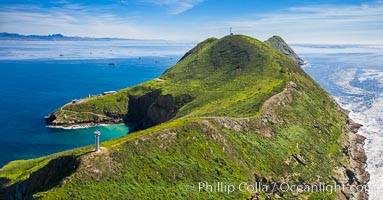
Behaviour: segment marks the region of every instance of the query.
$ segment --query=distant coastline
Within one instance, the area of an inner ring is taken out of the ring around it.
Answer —
[[[3,32],[1,33],[0,34],[0,40],[20,40],[24,41],[28,40],[39,41],[107,41],[116,40],[133,41],[137,41],[141,39],[137,39],[117,38],[98,38],[88,37],[70,36],[66,36],[59,33],[58,34],[42,35],[24,35],[15,33],[11,33]]]

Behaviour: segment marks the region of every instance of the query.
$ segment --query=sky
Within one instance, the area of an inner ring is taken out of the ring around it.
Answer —
[[[70,0],[41,1],[33,0],[0,0],[0,32],[18,33],[27,35],[32,34],[45,35],[59,33],[69,36],[130,38],[139,39],[159,39],[197,42],[210,37],[222,37],[228,34],[231,26],[234,34],[244,34],[261,40],[265,40],[274,35],[279,35],[290,43],[329,44],[383,44],[383,0],[275,0],[271,1],[263,0],[84,0],[80,1]]]

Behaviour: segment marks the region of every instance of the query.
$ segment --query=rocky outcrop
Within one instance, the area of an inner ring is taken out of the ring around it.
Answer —
[[[52,113],[51,113],[45,117],[45,122],[48,124],[53,124],[54,122],[57,118],[56,114],[54,112]]]
[[[297,84],[291,81],[290,80],[287,84],[285,89],[281,92],[273,96],[264,102],[262,109],[263,117],[270,121],[274,123],[278,123],[281,122],[289,120],[287,119],[283,119],[277,111],[279,107],[283,107],[293,102],[293,93],[295,93],[299,95],[302,95],[300,91],[298,89]]]
[[[266,41],[265,42],[272,46],[275,50],[276,49],[285,55],[289,57],[295,61],[298,65],[303,65],[305,64],[304,60],[299,57],[293,50],[281,37],[277,36],[273,36]]]
[[[63,156],[50,161],[47,165],[32,173],[29,176],[26,180],[7,186],[7,180],[3,179],[0,182],[0,199],[9,200],[33,199],[32,195],[39,192],[48,190],[55,186],[57,186],[62,179],[68,176],[74,172],[77,168],[79,166],[79,162],[75,156]]]

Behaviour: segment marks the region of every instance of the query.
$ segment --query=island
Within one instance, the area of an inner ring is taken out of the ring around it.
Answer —
[[[332,97],[301,68],[303,61],[280,37],[275,36],[264,42],[244,35],[229,35],[220,39],[208,38],[190,50],[174,65],[157,78],[132,87],[99,96],[94,96],[65,104],[46,117],[46,123],[51,126],[69,126],[96,125],[104,123],[128,123],[134,127],[133,132],[126,136],[101,143],[100,152],[93,152],[92,146],[62,152],[35,159],[10,162],[0,170],[0,199],[36,198],[41,199],[320,199],[365,199],[369,197],[365,190],[350,190],[366,186],[370,174],[365,170],[366,156],[363,149],[364,138],[356,133],[360,125],[353,122],[348,116],[348,112],[340,107]],[[345,186],[341,189],[321,190],[285,189],[292,185],[313,188],[319,188],[336,185]]]

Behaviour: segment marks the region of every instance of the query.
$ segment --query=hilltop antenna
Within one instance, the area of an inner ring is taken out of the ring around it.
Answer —
[[[233,35],[232,31],[232,27],[230,27],[230,35]]]

